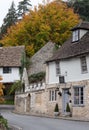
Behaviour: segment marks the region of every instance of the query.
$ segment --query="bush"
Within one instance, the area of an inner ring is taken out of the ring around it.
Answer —
[[[32,83],[40,82],[45,79],[45,72],[38,72],[40,73],[33,74],[29,76],[29,82]]]
[[[0,115],[0,122],[1,126],[7,129],[8,130],[9,128],[8,127],[8,123],[6,119],[2,117],[4,116]]]
[[[70,112],[70,108],[69,103],[67,103],[66,110],[66,112]]]
[[[57,102],[55,106],[54,112],[59,112],[59,108]]]

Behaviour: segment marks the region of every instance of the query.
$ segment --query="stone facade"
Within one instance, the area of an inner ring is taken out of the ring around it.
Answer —
[[[31,93],[32,97],[31,111],[29,112],[33,113],[37,113],[44,114],[46,113],[46,94],[44,90],[43,91],[33,92]]]
[[[26,107],[25,102],[26,98],[25,94],[16,94],[15,97],[15,111],[18,112],[26,112]]]
[[[36,113],[45,114],[47,113],[46,103],[47,99],[46,100],[47,96],[45,90],[46,85],[45,84],[45,78],[42,82],[32,83],[28,85],[27,73],[24,73],[23,78],[24,83],[25,81],[25,92],[21,94],[22,93],[17,93],[15,96],[15,111],[20,112]],[[53,54],[55,45],[54,43],[48,42],[45,46],[40,49],[30,60],[31,64],[29,67],[28,73],[29,77],[30,75],[35,74],[41,72],[46,72],[46,66],[45,61],[50,58]]]
[[[59,96],[58,93],[59,91],[63,94],[63,89],[68,88],[71,94],[70,96],[69,94],[69,100],[73,101],[72,102],[72,116],[80,117],[84,117],[88,119],[89,119],[89,80],[83,80],[85,81],[71,82],[66,84],[66,87],[65,84],[60,85],[58,84],[46,85],[46,86],[45,90],[32,91],[28,92],[25,94],[20,94],[15,96],[16,108],[15,106],[16,111],[21,112],[25,112],[23,113],[27,112],[33,114],[44,114],[54,116],[54,110],[56,103],[58,103],[60,116],[64,116],[63,111],[62,113],[63,105],[63,95]],[[84,86],[84,105],[82,106],[74,106],[73,102],[74,98],[74,94],[73,87],[76,86]],[[60,88],[58,89],[60,90],[56,91],[57,93],[57,97],[55,101],[49,101],[49,95],[50,97],[49,92],[51,90],[56,90],[56,88]]]
[[[47,114],[49,115],[53,115],[55,104],[58,103],[60,115],[63,116],[64,116],[63,111],[62,113],[63,105],[63,95],[62,96],[58,95],[59,90],[62,94],[63,94],[63,89],[67,89],[68,88],[71,94],[70,96],[69,94],[69,100],[73,101],[72,102],[72,109],[71,107],[72,111],[72,116],[80,117],[84,117],[88,119],[89,119],[89,80],[83,80],[85,81],[71,82],[70,82],[65,85],[66,84],[62,85],[64,84],[60,85],[56,84],[48,85],[46,89],[47,101],[46,100]],[[73,102],[74,102],[74,92],[73,87],[75,86],[84,86],[84,95],[83,93],[84,97],[84,104],[81,106],[75,106]],[[49,101],[49,91],[51,90],[55,90],[58,86],[59,88],[59,89],[57,92],[57,97],[56,101]]]
[[[73,116],[84,117],[88,118],[89,120],[89,80],[86,80],[78,82],[74,82],[73,81],[72,86],[76,86],[76,85],[80,86],[84,86],[84,105],[80,107],[74,107],[73,105]],[[71,91],[73,92],[73,90]],[[71,94],[73,95],[73,93]],[[72,98],[73,98],[73,97],[72,96]]]
[[[15,102],[16,108],[15,106],[15,111],[20,112],[35,114],[36,113],[42,114],[46,114],[47,113],[46,110],[47,112],[46,107],[46,94],[44,90],[42,91],[38,91],[32,92],[25,94],[20,94],[15,96]]]

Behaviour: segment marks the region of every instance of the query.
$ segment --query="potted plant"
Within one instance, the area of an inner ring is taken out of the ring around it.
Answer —
[[[57,116],[59,115],[59,110],[58,103],[56,103],[54,110],[54,115]]]
[[[69,103],[67,103],[66,108],[66,115],[69,116],[70,116],[71,112],[70,114],[70,108]]]

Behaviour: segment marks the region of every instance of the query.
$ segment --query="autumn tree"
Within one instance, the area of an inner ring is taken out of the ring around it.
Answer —
[[[77,14],[74,14],[73,9],[68,7],[65,2],[59,1],[55,2],[52,2],[45,5],[39,5],[39,7],[34,9],[35,10],[31,10],[29,14],[25,16],[24,17],[17,25],[11,27],[8,31],[8,32],[3,38],[0,42],[1,43],[6,46],[20,45],[24,45],[26,46],[26,50],[28,55],[31,56],[36,52],[44,45],[49,41],[55,42],[56,44],[61,45],[65,42],[70,35],[70,29],[74,26],[79,22],[79,18]]]
[[[1,104],[4,100],[2,96],[3,96],[3,91],[4,87],[1,81],[2,79],[1,75],[0,78],[0,102]]]

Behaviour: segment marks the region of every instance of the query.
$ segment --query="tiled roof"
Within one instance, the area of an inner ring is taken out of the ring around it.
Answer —
[[[85,29],[89,30],[89,22],[85,21],[81,22],[77,25],[71,29],[72,31],[76,29]]]
[[[14,47],[0,47],[0,67],[5,66],[9,67],[7,66],[13,67],[17,67],[21,66],[21,60],[22,54],[25,48],[23,47],[25,46],[16,46]]]
[[[89,53],[89,30],[80,40],[76,42],[72,42],[72,37],[65,42],[53,56],[53,58],[52,56],[49,60],[48,58],[48,61],[45,62],[53,61],[58,60],[65,59],[73,57],[82,55],[88,53]]]

